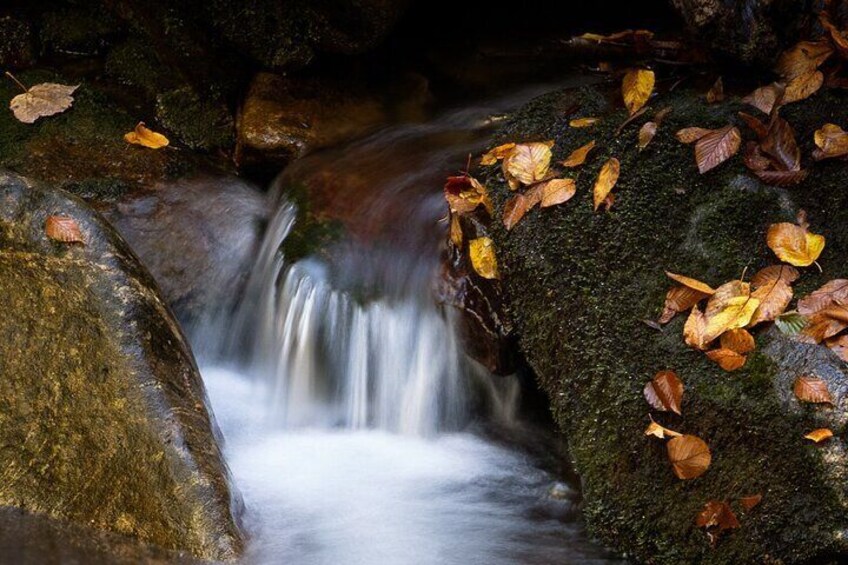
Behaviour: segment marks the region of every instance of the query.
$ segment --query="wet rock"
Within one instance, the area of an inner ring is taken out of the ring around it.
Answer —
[[[0,68],[7,69],[17,69],[24,68],[33,63],[35,50],[33,36],[30,24],[26,21],[11,15],[0,15],[0,36],[3,40],[0,44]]]
[[[776,262],[763,237],[769,223],[793,220],[798,209],[806,209],[815,231],[826,235],[828,244],[820,260],[824,273],[808,268],[796,286],[796,296],[803,296],[827,280],[848,276],[848,194],[843,189],[848,179],[845,163],[809,161],[814,130],[837,115],[844,116],[846,94],[831,89],[781,111],[794,128],[810,175],[803,184],[790,190],[764,185],[748,174],[739,156],[704,175],[697,174],[691,146],[678,143],[673,132],[687,126],[718,127],[729,122],[739,124],[745,138],[754,137],[735,115],[739,110],[752,111],[732,96],[723,104],[705,105],[701,91],[663,93],[656,107],[673,107],[650,146],[639,152],[635,134],[651,112],[615,135],[626,114],[610,93],[595,87],[544,95],[515,114],[491,145],[508,141],[555,139],[554,161],[593,138],[602,149],[576,173],[578,194],[565,205],[533,210],[508,233],[497,220],[488,227],[497,249],[505,302],[524,354],[550,399],[553,416],[568,439],[575,466],[583,481],[584,513],[590,532],[638,562],[667,563],[839,562],[847,556],[848,506],[844,438],[848,413],[848,369],[830,350],[792,342],[773,331],[755,330],[758,347],[742,369],[729,374],[682,342],[683,315],[658,332],[642,321],[658,318],[669,284],[663,270],[684,273],[716,285]],[[684,482],[673,475],[663,442],[643,435],[650,410],[643,397],[643,385],[661,369],[674,369],[686,384],[682,416],[654,413],[662,425],[703,438],[712,450],[712,465],[702,477]],[[741,529],[724,535],[714,548],[693,519],[709,499],[728,500],[755,493],[763,494],[763,502],[751,512],[739,512]],[[614,155],[622,163],[615,204],[609,213],[592,211],[592,185],[603,162]],[[828,380],[836,400],[833,408],[798,404],[790,389],[795,377],[810,371]],[[498,219],[511,192],[495,166],[477,172],[492,196]],[[595,127],[585,130],[570,128],[560,109],[578,103],[584,115],[605,116]],[[811,429],[831,426],[837,439],[817,447],[802,438]]]
[[[233,119],[227,107],[213,96],[202,96],[190,87],[183,87],[157,95],[156,108],[158,121],[165,129],[174,133],[182,143],[191,148],[209,151],[216,148],[226,148],[232,145],[234,136]]]
[[[270,162],[281,165],[314,150],[336,144],[363,135],[385,121],[386,113],[381,100],[362,92],[352,91],[350,87],[325,81],[285,77],[268,73],[260,73],[254,78],[242,108],[238,122],[238,140],[236,158],[241,166],[259,162]]]
[[[120,237],[80,200],[60,191],[28,184],[23,178],[5,174],[0,179],[0,306],[6,314],[0,319],[0,375],[0,439],[5,447],[0,453],[0,505],[17,506],[31,512],[123,534],[170,549],[181,549],[205,559],[227,559],[238,555],[243,541],[235,517],[241,505],[231,491],[207,406],[203,384],[185,340],[152,279]],[[46,238],[43,225],[51,213],[74,217],[85,239],[85,245],[59,243]]]
[[[40,23],[40,37],[42,48],[50,53],[77,56],[86,56],[95,55],[106,49],[123,31],[120,22],[105,10],[90,6],[74,6],[44,13]]]

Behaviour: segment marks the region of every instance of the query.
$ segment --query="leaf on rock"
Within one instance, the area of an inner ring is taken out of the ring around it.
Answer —
[[[810,337],[815,343],[819,343],[838,334],[848,327],[848,308],[840,305],[834,304],[816,312],[809,317],[808,323],[804,330],[804,335]]]
[[[761,170],[753,172],[763,183],[774,186],[785,187],[794,186],[801,183],[808,177],[808,170],[789,171],[777,170]]]
[[[720,337],[720,344],[721,348],[730,350],[742,355],[744,355],[754,350],[756,346],[754,338],[746,329],[738,328],[724,333]]]
[[[569,125],[573,128],[584,128],[589,127],[593,125],[599,121],[599,118],[591,117],[584,117],[570,120]]]
[[[504,171],[522,184],[527,185],[543,180],[548,171],[552,155],[550,145],[542,142],[534,142],[525,144],[518,144],[508,156],[504,158],[503,165]]]
[[[826,428],[820,428],[812,431],[805,435],[804,438],[811,440],[816,443],[819,443],[823,441],[833,437],[833,433],[830,429]]]
[[[66,243],[85,243],[80,229],[76,221],[72,218],[64,216],[52,215],[47,217],[45,224],[45,232],[47,237],[55,241]]]
[[[503,214],[503,223],[507,230],[511,230],[524,216],[530,208],[527,196],[524,194],[517,194],[505,202]]]
[[[773,83],[768,85],[758,88],[750,94],[742,99],[742,102],[755,107],[765,114],[770,115],[776,103],[783,97],[785,86],[779,83]]]
[[[810,376],[799,376],[796,380],[793,388],[795,396],[801,401],[813,403],[828,403],[833,404],[833,400],[830,393],[826,382],[821,378]]]
[[[848,362],[848,335],[842,334],[825,340],[825,345],[840,357],[844,361]]]
[[[664,370],[658,372],[644,387],[644,395],[648,403],[655,409],[659,411],[672,411],[679,415],[681,414],[681,408],[684,385],[675,372],[670,370]]]
[[[53,83],[41,83],[30,88],[24,93],[16,96],[11,100],[10,107],[18,121],[30,124],[41,118],[63,112],[69,108],[74,102],[73,94],[79,85],[72,86]]]
[[[465,214],[473,211],[482,204],[491,214],[491,205],[486,188],[473,177],[469,175],[468,174],[448,177],[444,189],[445,198],[449,205],[451,212],[459,214]]]
[[[711,104],[723,101],[724,99],[724,93],[723,82],[721,77],[719,77],[712,86],[706,94],[706,100],[708,104]]]
[[[631,115],[641,109],[647,102],[653,91],[655,80],[655,76],[653,71],[645,69],[632,69],[625,74],[622,83],[622,92],[625,105]]]
[[[848,133],[838,126],[834,124],[827,123],[814,133],[814,141],[817,148],[813,155],[816,160],[820,160],[828,158],[840,157],[848,155]]]
[[[746,356],[740,354],[730,349],[721,348],[719,349],[711,350],[706,352],[706,356],[712,361],[719,365],[722,369],[729,372],[734,371],[744,366],[747,360]]]
[[[711,295],[715,294],[716,290],[704,283],[696,279],[682,275],[667,271],[665,271],[666,276],[679,283],[687,287],[706,295]]]
[[[700,350],[705,350],[709,343],[706,339],[706,318],[704,314],[696,304],[692,309],[688,318],[684,326],[684,341],[690,347]]]
[[[785,92],[782,101],[783,104],[787,104],[805,99],[812,95],[820,89],[824,82],[824,74],[820,71],[816,70],[800,75],[792,79],[786,86]]]
[[[798,301],[798,313],[805,315],[811,315],[832,305],[844,305],[848,306],[848,279],[833,279],[806,297],[802,298]]]
[[[516,147],[516,143],[505,143],[490,150],[481,157],[480,165],[487,166],[493,165],[507,157],[512,151]]]
[[[675,137],[681,142],[687,144],[692,143],[700,139],[714,131],[709,129],[697,127],[687,127],[676,132]]]
[[[749,511],[758,505],[759,505],[763,498],[761,494],[755,494],[742,497],[739,500],[740,504],[744,510]]]
[[[731,281],[719,287],[708,302],[705,313],[706,325],[704,332],[705,343],[709,343],[726,331],[744,327],[748,325],[760,303],[758,299],[751,296],[749,284],[741,281]]]
[[[584,164],[590,151],[595,147],[595,141],[593,140],[573,151],[562,163],[563,166],[571,168]]]
[[[620,163],[618,159],[614,157],[611,158],[602,166],[597,179],[595,183],[593,192],[594,196],[594,209],[597,210],[604,202],[618,180],[620,172]]]
[[[576,182],[572,179],[553,179],[542,182],[538,186],[541,190],[541,207],[544,208],[564,203],[572,198],[576,192]]]
[[[833,53],[833,49],[827,42],[823,41],[814,42],[810,41],[801,41],[791,48],[782,53],[779,59],[775,70],[784,78],[788,80],[813,72]]]
[[[738,129],[734,126],[729,125],[727,126],[710,132],[699,139],[695,146],[695,158],[700,174],[705,173],[719,165],[738,152],[741,144],[741,135]]]
[[[808,323],[808,318],[800,313],[792,311],[794,312],[787,312],[779,316],[775,319],[775,323],[778,328],[783,334],[791,336],[797,335],[804,330]]]
[[[169,141],[167,137],[150,129],[145,126],[144,122],[140,122],[135,126],[134,131],[124,134],[124,139],[129,143],[139,145],[153,149],[159,149],[169,145]]]
[[[475,271],[482,277],[488,279],[498,279],[499,277],[494,245],[491,239],[487,237],[481,237],[469,241],[469,253],[472,265]]]
[[[793,291],[790,285],[783,280],[777,278],[772,281],[764,284],[755,289],[752,293],[752,297],[759,300],[760,303],[749,324],[751,327],[763,322],[773,321],[785,311],[789,304],[793,296]]]
[[[785,222],[784,223],[772,224],[769,228],[767,234],[767,243],[779,259],[794,266],[809,266],[817,260],[825,246],[825,237],[811,233],[805,227]]]
[[[638,133],[638,146],[640,150],[643,150],[652,140],[656,134],[658,126],[656,122],[650,121],[643,124]]]
[[[717,529],[719,532],[730,529],[735,529],[740,527],[738,520],[727,502],[713,500],[706,503],[703,510],[696,516],[696,525],[701,528],[710,529]]]
[[[706,443],[695,435],[683,435],[671,439],[667,444],[667,453],[675,474],[679,479],[692,479],[701,476],[708,468],[711,462],[711,453]]]
[[[778,169],[786,171],[800,171],[800,150],[797,145],[793,129],[787,121],[779,116],[775,115],[772,119],[767,132],[760,145],[762,151],[771,157],[776,164]]]

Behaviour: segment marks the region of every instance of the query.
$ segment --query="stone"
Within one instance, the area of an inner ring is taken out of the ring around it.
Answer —
[[[684,344],[682,330],[685,316],[679,316],[659,332],[643,322],[658,319],[670,283],[664,270],[690,275],[715,286],[777,262],[763,235],[771,222],[793,221],[799,209],[807,210],[814,231],[825,234],[828,243],[819,261],[824,271],[806,269],[794,289],[801,297],[830,279],[848,277],[848,170],[843,162],[811,162],[813,132],[826,122],[845,118],[846,93],[827,89],[807,100],[786,106],[780,114],[792,124],[811,174],[800,186],[785,189],[762,184],[747,171],[739,155],[704,175],[698,175],[691,146],[678,143],[673,134],[684,126],[719,127],[729,122],[739,125],[746,140],[754,136],[738,119],[737,111],[752,111],[732,96],[722,104],[705,105],[702,91],[680,89],[662,95],[661,107],[673,108],[649,147],[639,152],[636,134],[651,112],[615,133],[627,116],[616,95],[602,87],[587,87],[544,95],[516,112],[487,147],[510,141],[554,139],[554,162],[593,138],[602,149],[573,175],[579,188],[575,197],[563,205],[531,211],[508,233],[498,220],[487,226],[497,250],[505,312],[509,314],[522,352],[550,400],[554,420],[568,439],[571,456],[583,486],[583,511],[590,533],[636,562],[669,563],[839,562],[848,556],[848,490],[844,472],[848,461],[843,440],[848,412],[848,368],[825,347],[800,344],[764,327],[755,331],[758,347],[742,369],[729,374]],[[701,437],[712,450],[712,464],[702,477],[683,482],[673,474],[663,441],[643,435],[651,410],[641,393],[646,382],[662,369],[674,369],[686,385],[681,416],[653,412],[655,420],[669,428]],[[694,525],[695,516],[709,499],[729,500],[738,511],[738,497],[761,493],[764,501],[750,512],[738,512],[741,528],[725,534],[713,548],[704,532]],[[615,203],[610,212],[593,212],[591,188],[602,164],[613,155],[622,162]],[[795,377],[808,370],[828,380],[837,403],[832,408],[799,404],[790,390]],[[498,219],[511,192],[496,166],[473,173],[488,187]],[[603,117],[592,129],[572,129],[561,110],[579,103],[582,114]],[[817,427],[832,427],[837,440],[816,446],[802,437]]]
[[[184,337],[152,278],[108,223],[78,199],[62,191],[29,183],[24,178],[3,173],[0,180],[0,302],[4,314],[0,320],[0,443],[0,505],[19,507],[29,512],[126,535],[167,549],[184,550],[202,559],[230,559],[239,555],[243,542],[237,519],[241,511],[240,497],[232,491],[200,375]],[[48,215],[66,215],[78,222],[85,245],[60,243],[46,238],[43,226]]]
[[[0,46],[0,68],[8,70],[15,70],[29,66],[33,63],[35,50],[31,25],[26,21],[11,15],[0,15],[0,37],[4,38]]]

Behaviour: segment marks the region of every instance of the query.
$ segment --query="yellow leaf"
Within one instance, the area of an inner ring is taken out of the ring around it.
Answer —
[[[597,210],[601,204],[603,204],[608,195],[615,185],[618,179],[620,172],[620,164],[617,158],[612,157],[602,167],[600,171],[594,187],[594,209]]]
[[[522,184],[527,185],[543,180],[549,169],[552,154],[548,143],[534,142],[525,144],[519,144],[504,158],[503,165],[504,171]]]
[[[667,452],[676,476],[681,479],[692,479],[701,476],[708,468],[711,462],[711,453],[706,443],[698,437],[691,435],[683,435],[671,439],[667,444]]]
[[[585,162],[589,153],[595,146],[595,141],[593,140],[573,151],[562,163],[563,166],[571,168],[581,165]]]
[[[664,427],[651,419],[651,422],[643,433],[647,436],[654,436],[660,439],[663,439],[675,437],[680,437],[682,434],[673,430]]]
[[[644,106],[650,97],[654,87],[655,76],[653,71],[645,69],[632,69],[625,74],[622,83],[622,92],[625,104],[631,116]]]
[[[814,136],[814,141],[819,150],[818,152],[814,153],[814,158],[821,159],[848,155],[848,132],[843,131],[838,125],[828,123],[823,125],[821,129],[815,131]]]
[[[153,149],[158,149],[169,145],[169,140],[165,136],[147,128],[143,122],[139,122],[133,131],[124,135],[124,139],[129,143],[139,145]]]
[[[488,279],[498,279],[499,277],[495,252],[494,245],[491,239],[487,237],[481,237],[469,241],[469,253],[472,265],[475,271],[482,277]]]
[[[823,84],[824,80],[824,74],[820,71],[816,70],[800,75],[792,79],[786,86],[785,92],[782,101],[783,104],[787,104],[805,99],[819,90]]]
[[[459,217],[457,214],[450,213],[450,227],[449,231],[450,239],[454,246],[461,249],[463,242],[463,235]]]
[[[779,223],[770,225],[767,234],[767,243],[779,259],[794,266],[802,267],[811,265],[817,260],[825,246],[825,240],[824,236],[811,233],[804,227],[789,223]]]
[[[820,428],[812,431],[804,436],[804,438],[809,439],[815,442],[815,443],[819,443],[834,436],[833,433],[830,429],[826,428]]]
[[[486,166],[495,164],[510,154],[517,144],[513,143],[506,143],[492,149],[483,155],[481,159],[481,165]]]
[[[831,46],[826,42],[821,41],[819,42],[801,41],[791,48],[782,53],[778,61],[776,70],[785,80],[791,80],[799,76],[813,72],[832,54],[833,50]]]
[[[750,285],[741,281],[732,281],[719,287],[708,302],[705,314],[706,320],[706,327],[704,331],[704,337],[705,343],[709,343],[726,331],[745,327],[750,321],[754,313],[759,306],[760,301],[750,296]]]
[[[569,122],[570,127],[577,128],[583,128],[591,126],[598,122],[600,118],[588,117],[573,119]]]

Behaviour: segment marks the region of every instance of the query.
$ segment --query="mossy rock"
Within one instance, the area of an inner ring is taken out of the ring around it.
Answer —
[[[127,535],[170,549],[181,549],[205,559],[228,559],[238,555],[243,541],[235,516],[241,505],[231,492],[201,380],[187,343],[153,281],[132,252],[108,224],[81,201],[61,191],[30,185],[20,177],[4,174],[0,178],[0,303],[5,314],[0,321],[0,443],[0,505],[21,507],[27,511]],[[47,238],[43,229],[48,215],[71,216],[80,227],[85,245],[59,243]]]
[[[508,233],[497,219],[488,227],[498,252],[504,298],[525,355],[550,399],[553,415],[569,441],[575,466],[583,479],[586,523],[593,534],[636,561],[655,563],[797,563],[848,557],[848,508],[844,475],[848,371],[836,356],[824,348],[793,342],[773,331],[755,331],[758,347],[743,369],[728,374],[682,342],[683,315],[659,332],[642,321],[658,318],[670,283],[663,271],[681,272],[716,286],[777,261],[765,243],[765,231],[771,222],[792,221],[800,208],[807,210],[814,231],[827,236],[827,246],[819,261],[824,272],[806,268],[795,292],[802,296],[828,279],[848,276],[848,171],[844,162],[810,162],[813,131],[827,121],[844,125],[848,119],[848,95],[831,90],[785,108],[782,115],[794,126],[810,175],[804,183],[788,190],[764,185],[748,174],[739,155],[703,176],[696,170],[692,147],[678,142],[673,133],[687,126],[718,127],[730,122],[738,124],[748,140],[753,137],[736,116],[737,110],[756,111],[734,99],[708,107],[701,93],[682,90],[660,95],[651,104],[672,109],[652,143],[640,153],[635,142],[638,129],[654,111],[615,134],[626,115],[617,99],[617,84],[607,89],[590,87],[543,96],[516,113],[492,143],[553,139],[555,162],[592,138],[599,143],[587,165],[564,174],[577,179],[578,195],[563,205],[532,211]],[[662,441],[643,436],[650,409],[641,392],[646,382],[660,369],[675,369],[686,385],[682,417],[656,412],[653,417],[674,430],[699,436],[708,443],[714,457],[708,471],[698,479],[683,481],[674,476]],[[730,500],[762,492],[762,504],[746,513],[733,501],[742,528],[723,535],[714,548],[693,520],[708,500]],[[795,376],[810,370],[827,379],[836,399],[836,407],[801,406],[790,392]],[[592,210],[592,187],[602,163],[614,155],[621,161],[621,176],[614,190],[617,199],[610,212]],[[490,191],[498,220],[511,194],[497,166],[477,172]],[[802,436],[821,425],[831,427],[836,436],[829,444],[814,445]],[[568,121],[577,116],[605,116],[594,128],[570,129]]]

